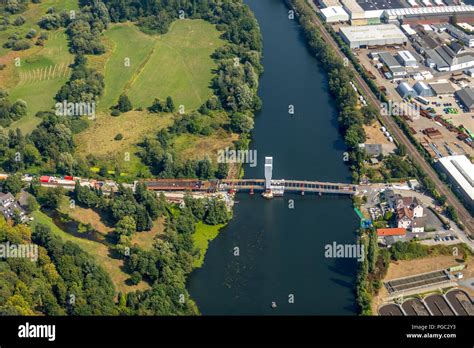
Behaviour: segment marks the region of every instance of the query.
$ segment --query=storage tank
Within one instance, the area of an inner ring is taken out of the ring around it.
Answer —
[[[390,142],[393,142],[393,137],[390,136],[388,139]]]
[[[385,132],[387,131],[385,127],[383,127],[381,128],[382,132],[386,133]]]

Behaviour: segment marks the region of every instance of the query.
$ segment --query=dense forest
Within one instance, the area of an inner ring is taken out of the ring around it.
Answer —
[[[116,258],[124,260],[124,270],[130,275],[129,284],[136,284],[143,280],[151,285],[148,290],[116,294],[116,290],[108,275],[94,259],[74,243],[64,241],[52,232],[49,226],[37,224],[33,234],[28,226],[14,222],[8,223],[0,217],[0,243],[14,245],[34,245],[38,247],[37,261],[33,262],[28,258],[7,258],[0,261],[0,314],[8,315],[199,315],[197,307],[190,298],[185,286],[186,277],[193,270],[193,260],[198,252],[193,245],[192,237],[198,220],[210,225],[224,224],[231,218],[226,206],[222,201],[210,199],[193,199],[189,194],[185,198],[185,205],[178,208],[167,203],[163,195],[159,197],[147,190],[143,184],[139,184],[135,192],[122,187],[115,195],[107,197],[100,191],[77,185],[71,196],[79,205],[100,211],[115,220],[115,228],[110,251]],[[154,244],[146,251],[131,242],[133,234],[152,229],[152,220],[162,216],[166,221],[165,234],[155,239]],[[33,182],[29,189],[43,208],[57,208],[64,194],[61,188],[52,189],[39,186],[37,182]],[[10,179],[8,185],[14,186],[14,179]]]

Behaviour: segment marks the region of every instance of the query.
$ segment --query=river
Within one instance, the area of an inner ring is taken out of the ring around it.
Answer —
[[[358,221],[348,197],[308,195],[293,195],[267,200],[258,195],[252,196],[243,193],[237,195],[233,219],[210,244],[203,267],[194,271],[189,277],[188,289],[203,315],[352,315],[356,313],[354,288],[357,263],[354,259],[338,259],[324,258],[325,245],[335,242],[340,244],[355,243]],[[263,102],[263,110],[257,116],[250,149],[257,149],[258,166],[245,168],[245,178],[264,178],[264,156],[274,156],[273,179],[299,179],[338,182],[351,182],[350,171],[343,161],[344,143],[337,129],[337,115],[329,94],[325,74],[308,51],[296,20],[290,20],[283,0],[245,0],[256,15],[262,31],[264,46],[264,73],[260,81],[259,94]],[[289,104],[294,106],[294,116],[288,113]],[[295,203],[292,210],[290,199]]]

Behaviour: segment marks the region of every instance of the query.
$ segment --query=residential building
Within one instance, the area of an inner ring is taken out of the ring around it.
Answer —
[[[415,233],[424,232],[425,221],[424,216],[424,208],[420,201],[415,197],[404,197],[398,194],[396,194],[391,190],[387,190],[384,194],[389,207],[394,210],[395,214],[396,222],[398,228],[408,229]]]
[[[402,228],[381,228],[377,229],[377,236],[381,237],[396,236],[406,236],[406,229]]]
[[[11,193],[0,193],[0,212],[6,220],[12,220],[15,211],[18,211],[22,222],[24,222],[28,219],[24,211]]]

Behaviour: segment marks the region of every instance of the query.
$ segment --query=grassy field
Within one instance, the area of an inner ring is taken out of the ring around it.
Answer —
[[[210,56],[216,49],[224,44],[215,26],[202,20],[180,20],[173,22],[168,33],[160,36],[150,36],[141,32],[132,24],[114,24],[105,32],[103,41],[110,51],[102,57],[90,57],[90,64],[94,67],[104,66],[106,90],[98,108],[105,109],[115,104],[119,96],[124,92],[128,94],[134,107],[149,107],[155,98],[164,99],[168,96],[172,96],[176,105],[184,105],[186,111],[198,108],[212,94],[209,87],[212,77],[212,71],[216,66]],[[130,62],[129,68],[124,64],[127,57]]]
[[[159,218],[153,222],[153,228],[149,231],[135,232],[132,236],[132,240],[131,238],[132,245],[136,245],[140,248],[144,250],[151,250],[155,241],[155,237],[164,233],[164,218]]]
[[[123,172],[130,174],[135,173],[140,167],[139,159],[134,155],[138,150],[136,144],[143,140],[146,135],[154,136],[161,128],[169,126],[172,122],[172,116],[151,114],[145,111],[130,111],[117,117],[113,117],[104,113],[99,113],[96,119],[87,130],[77,134],[76,139],[78,146],[77,153],[82,156],[92,154],[98,158],[108,162],[118,162]],[[124,138],[121,140],[114,140],[115,136],[120,133]],[[126,159],[127,152],[130,156],[129,161]]]
[[[72,242],[78,245],[82,249],[94,258],[97,263],[109,274],[115,287],[116,292],[122,291],[121,292],[125,293],[137,290],[143,290],[148,288],[150,286],[145,282],[141,282],[135,286],[131,286],[126,283],[127,280],[130,276],[122,270],[123,264],[122,260],[111,258],[109,255],[109,250],[107,246],[103,244],[85,239],[73,236],[63,231],[55,225],[51,218],[39,211],[36,211],[31,214],[34,218],[32,225],[33,231],[37,223],[40,223],[49,226],[54,234],[60,236],[63,240]]]
[[[0,64],[6,64],[6,68],[0,72],[0,88],[6,89],[10,95],[11,102],[21,98],[28,103],[28,115],[12,124],[10,128],[19,128],[25,133],[31,132],[41,120],[33,116],[40,110],[49,110],[54,104],[53,98],[62,85],[66,82],[69,74],[68,66],[73,60],[73,56],[68,52],[67,39],[63,29],[48,32],[49,36],[44,47],[32,45],[30,49],[22,51],[13,51],[0,47]],[[8,37],[15,32],[23,37],[31,29],[35,29],[39,34],[42,30],[37,23],[41,16],[45,14],[49,7],[55,7],[60,10],[64,9],[69,10],[78,8],[77,1],[69,0],[62,1],[58,0],[46,0],[39,4],[29,4],[29,8],[21,15],[26,19],[26,23],[19,27],[10,26],[4,31],[0,31],[0,46],[3,46]],[[20,66],[15,65],[16,58],[19,58]],[[10,16],[11,20],[19,15]],[[36,39],[31,40],[33,44]]]
[[[107,52],[105,57],[97,56],[89,58],[91,65],[103,71],[105,78],[105,90],[99,104],[99,109],[107,109],[116,103],[120,95],[138,72],[139,68],[147,59],[154,47],[155,42],[154,38],[141,32],[131,23],[125,24],[113,25],[105,32],[104,39],[104,43],[107,47]],[[126,67],[126,58],[131,63]],[[103,68],[98,67],[100,61]]]
[[[94,210],[81,207],[76,205],[74,208],[71,208],[68,199],[64,199],[61,204],[59,211],[68,215],[72,219],[86,225],[89,224],[91,228],[104,235],[110,234],[113,230],[109,223],[103,219],[99,213]]]
[[[61,10],[78,10],[78,0],[43,0],[40,4],[35,4],[29,2],[27,10],[22,13],[10,15],[10,22],[20,15],[24,17],[26,21],[23,25],[18,27],[10,25],[6,30],[0,32],[0,41],[2,45],[0,45],[0,57],[11,51],[10,49],[3,48],[3,44],[11,34],[18,33],[23,37],[30,29],[34,29],[38,31],[42,30],[37,24],[39,20],[46,12],[48,8],[53,7],[60,11]]]
[[[222,224],[213,226],[204,224],[203,222],[199,222],[196,226],[196,230],[192,237],[193,237],[193,241],[194,245],[199,251],[199,257],[194,259],[193,265],[196,269],[203,265],[206,252],[209,245],[209,242],[216,238],[219,233],[220,229],[226,225]]]
[[[182,134],[177,137],[173,144],[176,151],[180,154],[182,158],[201,159],[207,156],[215,163],[217,160],[218,151],[226,148],[227,147],[232,147],[234,141],[238,140],[238,134],[230,134],[223,131],[208,136],[204,136],[189,134]]]

